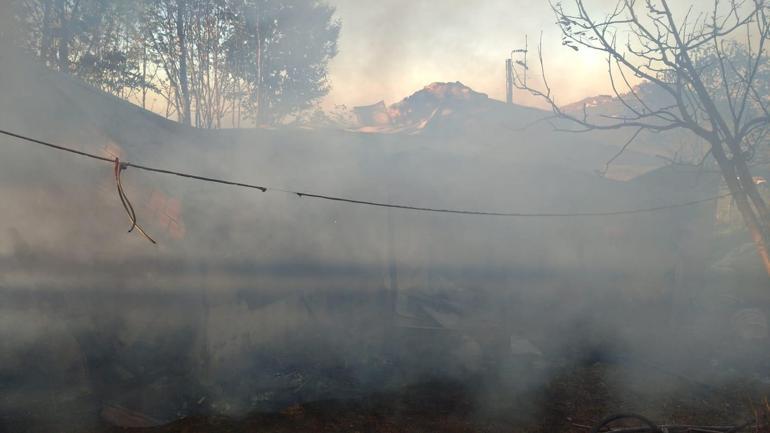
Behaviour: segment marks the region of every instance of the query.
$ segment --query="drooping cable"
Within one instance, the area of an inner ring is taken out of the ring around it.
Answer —
[[[122,185],[121,174],[127,167],[126,163],[121,163],[117,156],[114,161],[114,173],[117,191],[120,201],[130,220],[131,226],[128,232],[131,233],[135,228],[148,240],[154,244],[158,243],[138,224],[137,220],[136,213],[129,199],[128,198]]]
[[[456,209],[417,206],[393,203],[388,203],[307,192],[268,187],[252,184],[202,176],[163,168],[158,168],[130,162],[121,162],[122,166],[126,168],[131,167],[145,171],[182,177],[201,181],[253,189],[263,192],[272,191],[290,194],[297,196],[344,203],[368,206],[421,212],[496,217],[525,218],[557,218],[580,217],[604,217],[630,215],[656,212],[693,206],[716,201],[732,195],[727,194],[673,204],[643,208],[612,211],[595,211],[562,213],[546,212],[502,212]],[[61,151],[75,154],[97,160],[113,163],[114,160],[95,154],[77,150],[0,129],[1,134],[34,143]]]

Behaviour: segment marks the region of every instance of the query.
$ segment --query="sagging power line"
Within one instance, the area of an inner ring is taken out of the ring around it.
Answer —
[[[652,207],[612,211],[598,211],[559,213],[545,212],[501,212],[427,207],[349,198],[337,196],[276,188],[203,176],[161,168],[152,167],[131,162],[120,161],[119,165],[125,169],[131,167],[143,171],[176,176],[201,181],[258,190],[262,192],[272,191],[294,195],[301,198],[308,198],[366,206],[422,212],[476,216],[522,218],[559,218],[582,217],[601,217],[618,216],[657,212],[674,209],[689,207],[716,201],[731,196],[731,194],[725,194],[708,198]],[[0,134],[33,143],[53,149],[109,163],[115,165],[115,159],[109,158],[59,145],[0,129]]]

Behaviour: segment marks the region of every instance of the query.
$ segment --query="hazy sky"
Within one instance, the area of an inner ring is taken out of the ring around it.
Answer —
[[[505,99],[504,60],[512,49],[524,46],[525,34],[529,34],[532,61],[536,60],[535,49],[542,30],[548,77],[561,103],[573,102],[584,97],[609,92],[605,63],[602,58],[584,52],[578,53],[561,46],[560,33],[547,0],[328,0],[334,5],[343,24],[338,56],[331,64],[332,91],[327,100],[328,104],[362,105],[384,100],[388,103],[395,102],[434,81],[458,81],[498,99]],[[518,103],[528,103],[526,95],[520,94],[515,97]],[[534,68],[538,76],[530,77],[538,81],[539,69]],[[596,0],[606,4],[609,0]]]

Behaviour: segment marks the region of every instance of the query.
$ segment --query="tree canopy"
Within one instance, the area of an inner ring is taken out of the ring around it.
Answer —
[[[12,0],[15,19],[22,31],[17,43],[36,55],[50,68],[75,75],[96,87],[197,127],[221,127],[229,118],[231,126],[240,126],[241,119],[253,119],[256,124],[277,124],[313,106],[329,92],[328,63],[337,53],[337,42],[341,25],[335,17],[335,9],[321,0],[143,0],[129,2],[118,0]]]

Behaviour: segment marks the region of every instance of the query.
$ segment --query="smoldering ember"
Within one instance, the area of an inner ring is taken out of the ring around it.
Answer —
[[[0,5],[0,432],[277,432],[770,433],[770,60],[770,1],[618,0],[507,1],[349,0],[1,0]]]

